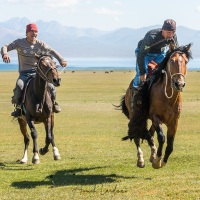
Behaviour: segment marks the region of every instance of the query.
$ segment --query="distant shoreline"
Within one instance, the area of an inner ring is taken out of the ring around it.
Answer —
[[[104,70],[111,71],[109,70],[118,71],[135,71],[135,67],[136,61],[135,57],[130,57],[132,58],[71,58],[67,59],[68,61],[68,65],[65,71],[95,71],[106,71]],[[0,63],[0,71],[18,71],[18,64],[16,60],[14,60],[16,61],[8,64],[1,62]],[[188,71],[199,71],[200,69],[200,59],[191,59],[188,64]],[[62,70],[61,66],[58,70]]]
[[[92,71],[131,71],[135,72],[135,69],[133,68],[116,68],[118,67],[114,68],[102,68],[98,67],[94,68],[90,67],[92,68],[79,68],[74,67],[72,68],[68,68],[65,70],[64,71],[64,72],[73,71],[87,71],[85,72]],[[4,70],[6,69],[0,69],[0,73],[3,72],[18,72],[18,70],[16,69],[10,69]],[[193,71],[200,72],[200,68],[188,68],[188,71]],[[61,70],[62,69],[58,70],[61,71]]]

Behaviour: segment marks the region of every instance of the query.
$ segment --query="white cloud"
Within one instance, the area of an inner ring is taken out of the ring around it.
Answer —
[[[4,2],[11,3],[21,3],[26,4],[33,3],[37,4],[38,3],[44,5],[44,6],[49,8],[64,7],[68,7],[76,5],[79,3],[79,0],[4,0]]]
[[[46,6],[51,8],[64,7],[69,7],[79,4],[79,0],[44,0],[45,7]]]
[[[39,2],[39,0],[4,0],[4,2],[9,3],[28,3],[35,2]]]
[[[197,9],[198,12],[200,12],[200,6],[198,6]]]
[[[90,0],[88,0],[84,3],[89,4],[87,5],[94,3]]]
[[[94,9],[94,10],[96,14],[107,15],[116,16],[123,15],[123,12],[118,10],[113,10],[103,7],[99,8]]]
[[[115,1],[114,3],[119,6],[122,6],[122,2],[119,1]]]

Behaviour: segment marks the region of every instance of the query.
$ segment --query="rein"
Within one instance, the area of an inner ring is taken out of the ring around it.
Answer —
[[[54,68],[48,67],[49,68],[46,72],[46,73],[43,72],[41,68],[40,63],[43,57],[48,57],[46,56],[42,56],[39,60],[37,66],[36,71],[41,78],[45,81],[49,82],[51,81],[47,78],[47,74],[48,74],[50,70],[56,69],[57,70],[55,66]]]
[[[67,66],[63,67],[63,68],[59,73],[59,77],[63,71],[64,71]]]
[[[155,46],[156,46],[161,43],[165,41],[173,41],[174,45],[175,43],[175,41],[173,37],[171,38],[166,38],[162,39],[157,42],[154,43],[150,46],[145,47],[145,51],[146,49],[150,49]]]
[[[164,73],[166,77],[165,90],[165,95],[168,99],[172,98],[174,92],[173,85],[173,80],[172,80],[174,76],[179,75],[183,76],[183,77],[185,81],[185,75],[181,73],[175,73],[171,75],[171,71],[169,70],[168,69],[170,76],[171,83],[171,87],[172,93],[171,91],[171,96],[168,96],[167,92],[166,89],[167,91],[168,77],[167,70],[162,70],[162,73]],[[175,53],[183,54],[181,53],[183,52],[175,52],[170,56],[169,60],[174,54]]]

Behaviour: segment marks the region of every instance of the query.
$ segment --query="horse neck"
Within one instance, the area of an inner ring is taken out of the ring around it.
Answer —
[[[43,100],[43,98],[47,91],[47,82],[45,81],[36,73],[36,75],[34,81],[34,86],[33,88],[34,92],[40,100]]]

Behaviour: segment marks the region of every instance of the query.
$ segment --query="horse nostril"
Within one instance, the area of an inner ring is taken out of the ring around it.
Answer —
[[[55,79],[54,77],[53,82],[55,86],[60,86],[60,79]]]
[[[174,85],[177,90],[182,90],[185,86],[185,82],[183,81],[176,81],[175,80]]]
[[[174,83],[174,84],[177,89],[179,87],[179,83],[177,82]]]

